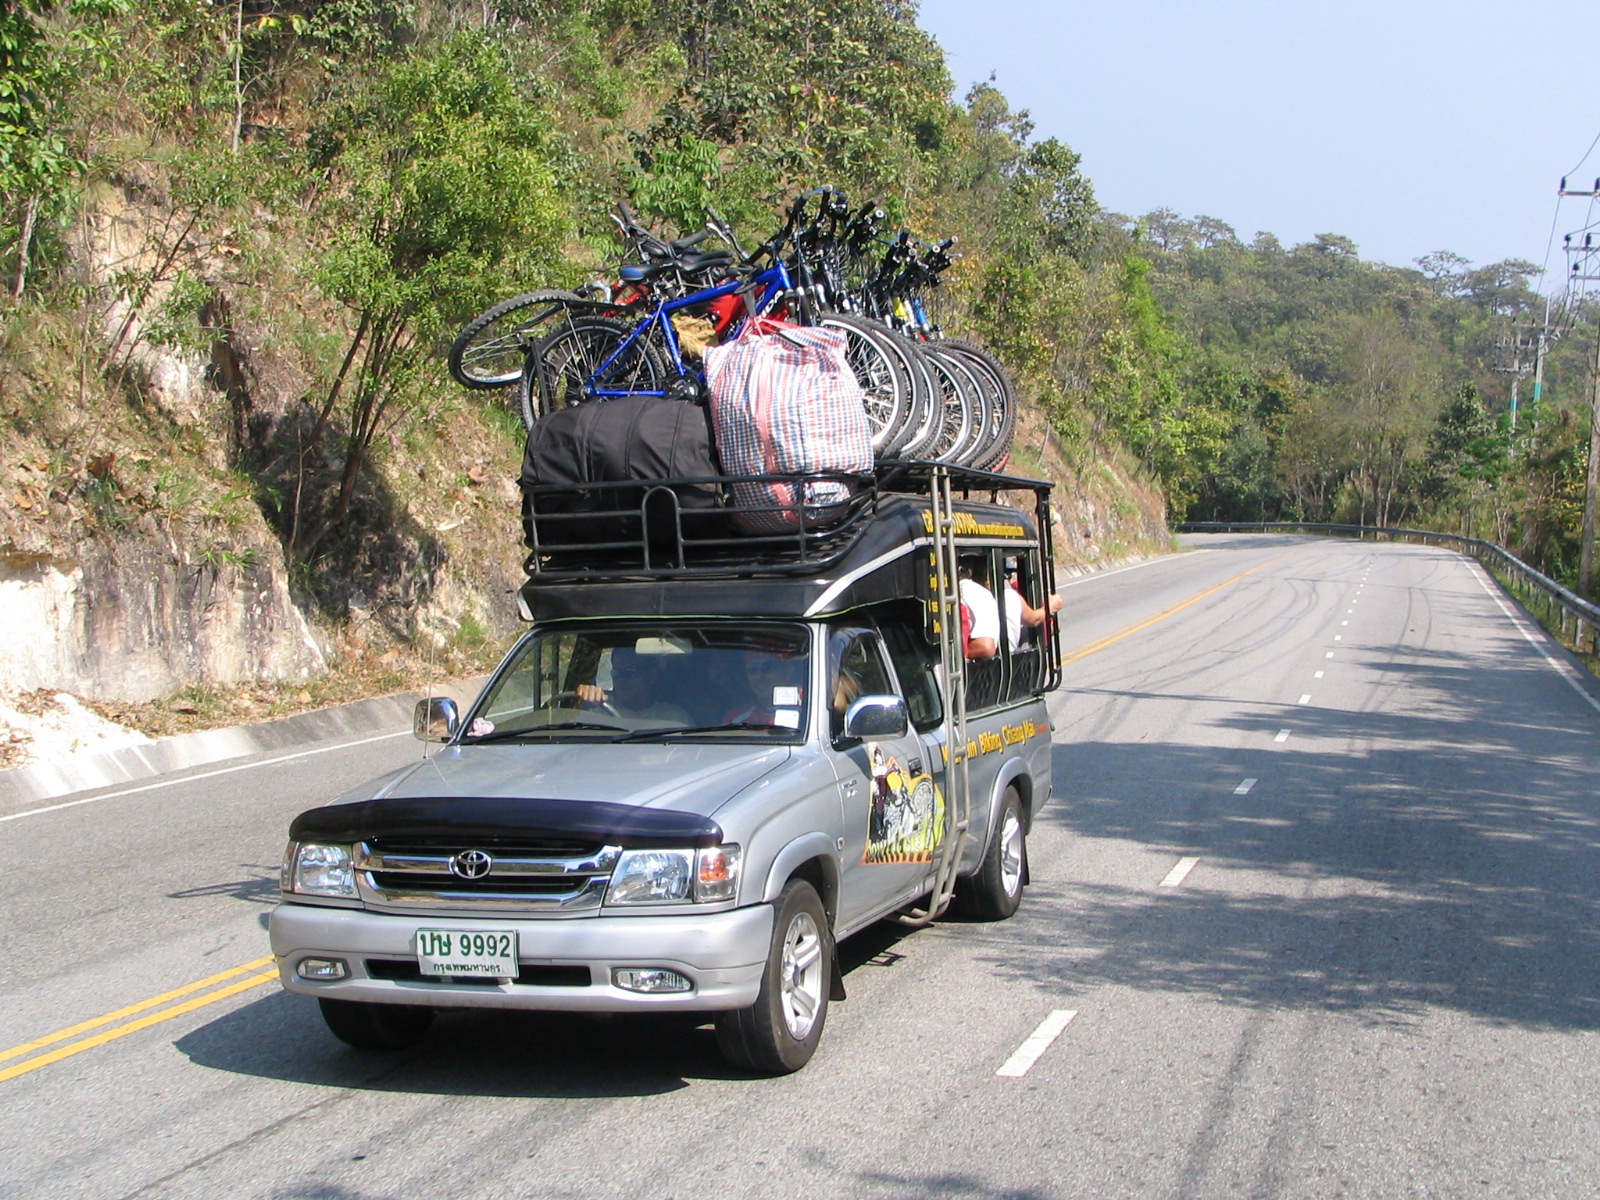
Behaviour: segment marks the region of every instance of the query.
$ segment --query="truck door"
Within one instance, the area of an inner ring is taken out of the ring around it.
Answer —
[[[840,924],[853,927],[858,921],[914,899],[927,890],[942,825],[941,799],[931,776],[936,765],[927,759],[921,740],[913,728],[900,738],[851,741],[843,739],[843,717],[850,703],[864,695],[898,694],[876,631],[851,625],[830,631],[827,691],[834,769],[840,781],[845,843],[841,858]]]

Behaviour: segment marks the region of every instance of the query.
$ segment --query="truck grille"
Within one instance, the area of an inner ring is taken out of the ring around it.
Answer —
[[[353,855],[358,889],[364,901],[375,906],[406,909],[491,908],[557,912],[581,911],[600,907],[621,848],[566,841],[509,844],[492,841],[471,846],[411,838],[404,841],[377,840],[356,844]],[[476,878],[464,878],[450,869],[458,853],[477,851],[489,859],[487,871]]]

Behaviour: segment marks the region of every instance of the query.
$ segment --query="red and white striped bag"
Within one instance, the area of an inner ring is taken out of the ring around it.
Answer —
[[[754,318],[735,341],[707,349],[706,364],[713,428],[721,464],[729,476],[787,475],[826,472],[870,474],[873,464],[871,434],[861,387],[846,358],[846,336],[837,330],[797,325],[766,318]],[[773,481],[734,482],[729,488],[735,517],[750,532],[771,533],[824,524],[837,517],[852,488],[842,480],[818,480],[801,484]]]

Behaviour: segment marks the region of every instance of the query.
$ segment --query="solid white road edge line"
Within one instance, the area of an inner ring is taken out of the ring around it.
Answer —
[[[0,816],[1,823],[163,788],[248,770],[403,736],[413,736],[409,729],[347,742],[343,742],[262,760],[176,778],[170,778],[132,788],[12,814]]]
[[[1179,886],[1198,862],[1198,857],[1181,857],[1177,863],[1167,875],[1157,886],[1165,888],[1175,888]]]
[[[1023,1077],[1077,1014],[1077,1010],[1053,1010],[995,1073],[998,1077]]]
[[[1556,660],[1540,642],[1534,637],[1517,616],[1504,602],[1502,596],[1490,588],[1483,577],[1484,569],[1473,560],[1469,565],[1469,569],[1483,590],[1495,603],[1529,644],[1536,650],[1550,667],[1596,712],[1600,712],[1600,704],[1569,672],[1570,668]]]

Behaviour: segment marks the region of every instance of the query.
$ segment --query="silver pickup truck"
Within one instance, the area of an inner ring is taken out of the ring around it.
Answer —
[[[532,624],[464,714],[448,699],[419,704],[416,734],[442,745],[433,755],[299,816],[292,824],[270,936],[285,988],[317,998],[331,1031],[358,1048],[395,1048],[422,1037],[439,1008],[706,1012],[730,1061],[772,1074],[803,1067],[820,1040],[830,1000],[843,999],[835,943],[885,917],[926,923],[953,901],[978,918],[1004,919],[1017,909],[1026,879],[1026,831],[1051,792],[1050,731],[1043,696],[1060,678],[1052,619],[1025,629],[1003,619],[992,658],[967,658],[956,574],[1001,581],[1010,567],[1019,599],[1042,612],[1050,565],[1046,485],[966,472],[957,485],[1030,490],[1037,512],[942,495],[920,476],[857,498],[848,519],[818,533],[800,531],[763,560],[682,546],[669,568],[536,548],[520,604]]]

